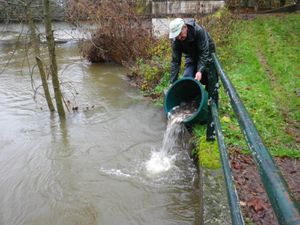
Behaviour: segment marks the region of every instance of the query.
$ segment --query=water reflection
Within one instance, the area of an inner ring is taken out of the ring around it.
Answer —
[[[67,125],[66,120],[59,120],[57,116],[56,116],[52,113],[50,117],[51,121],[50,126],[52,140],[51,141],[50,149],[48,149],[47,156],[50,159],[57,159],[69,157],[72,153],[72,147],[70,146],[68,134],[68,129]]]

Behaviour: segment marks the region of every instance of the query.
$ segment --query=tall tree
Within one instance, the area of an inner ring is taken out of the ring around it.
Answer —
[[[31,2],[30,2],[27,0],[26,3],[25,10],[27,14],[26,16],[30,31],[30,35],[33,48],[35,53],[35,57],[37,62],[37,66],[38,66],[41,79],[44,92],[48,107],[51,112],[54,112],[55,110],[54,106],[52,102],[51,96],[49,90],[46,74],[45,72],[43,63],[41,59],[40,49],[39,42],[36,32],[35,26],[33,20],[31,7]]]
[[[56,62],[55,45],[54,38],[53,34],[51,21],[50,6],[50,1],[48,0],[44,0],[44,19],[46,35],[48,49],[50,61],[50,68],[52,80],[57,109],[60,119],[65,119],[65,113],[63,105],[62,93],[61,92],[60,85],[58,77],[57,60]]]

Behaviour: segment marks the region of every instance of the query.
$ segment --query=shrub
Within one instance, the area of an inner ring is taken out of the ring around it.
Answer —
[[[78,17],[81,17],[96,25],[97,27],[96,31],[92,33],[92,37],[90,41],[86,43],[83,49],[84,56],[91,62],[96,62],[113,61],[125,65],[130,65],[138,58],[146,58],[149,54],[148,50],[153,42],[151,31],[151,24],[144,21],[136,13],[137,6],[135,0],[125,0],[121,1],[117,0],[104,0],[100,1],[86,0],[77,0],[76,2],[72,1],[69,6],[72,21],[78,21]]]

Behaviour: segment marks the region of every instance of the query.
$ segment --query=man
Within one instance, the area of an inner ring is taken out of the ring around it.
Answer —
[[[169,38],[173,39],[172,46],[172,51],[171,72],[170,81],[171,85],[178,79],[178,75],[180,70],[182,53],[185,57],[185,63],[183,77],[189,77],[194,78],[204,84],[209,96],[209,102],[213,100],[218,105],[218,78],[216,70],[213,64],[211,54],[215,52],[215,46],[213,41],[208,32],[202,27],[195,22],[195,20],[191,20],[186,22],[181,18],[175,18],[170,24]],[[214,126],[212,122],[211,108],[209,106],[209,113],[207,123],[206,140],[211,141],[215,141]]]
[[[202,27],[195,22],[195,20],[191,20],[186,22],[181,18],[177,18],[170,22],[170,27],[169,38],[173,39],[172,46],[172,53],[171,70],[170,83],[173,84],[178,78],[181,62],[182,53],[185,57],[185,64],[183,76],[186,77],[191,77],[196,79],[206,86],[208,83],[208,74],[210,65],[212,62],[211,53],[215,52],[215,48],[214,43],[208,32]]]

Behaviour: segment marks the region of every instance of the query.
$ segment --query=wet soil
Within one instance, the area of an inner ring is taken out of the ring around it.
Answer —
[[[241,207],[244,217],[249,218],[254,224],[261,225],[277,225],[278,223],[275,215],[273,211],[270,203],[264,190],[259,174],[257,170],[254,162],[251,155],[246,155],[235,149],[232,149],[230,157],[232,170],[234,177],[235,183],[239,197]],[[288,185],[289,189],[293,194],[297,202],[300,202],[300,160],[288,158],[274,158],[277,165]]]

